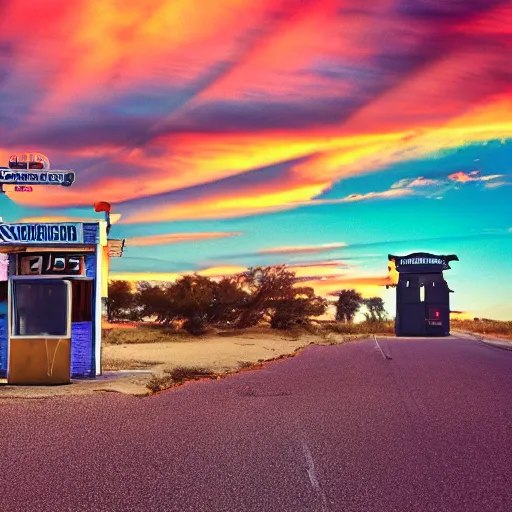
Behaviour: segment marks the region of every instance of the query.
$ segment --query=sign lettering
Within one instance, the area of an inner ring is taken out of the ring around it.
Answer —
[[[83,244],[83,232],[82,225],[77,223],[61,223],[57,224],[0,224],[0,244],[60,244],[64,243],[79,244]]]
[[[445,260],[439,258],[414,257],[416,258],[401,258],[399,265],[421,265],[432,264],[443,265]]]
[[[57,170],[53,171],[21,170],[15,170],[6,168],[2,168],[0,171],[0,183],[6,184],[27,185],[33,185],[37,184],[52,185],[70,186],[73,184],[75,177],[75,173],[72,171],[61,171]]]
[[[59,253],[56,254],[46,253],[41,255],[33,254],[21,257],[19,261],[18,275],[83,275],[85,269],[84,260],[84,256],[78,255],[70,255]]]

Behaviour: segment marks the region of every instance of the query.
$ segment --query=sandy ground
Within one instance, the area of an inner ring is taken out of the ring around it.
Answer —
[[[231,373],[247,365],[293,355],[300,349],[313,343],[321,345],[344,342],[343,336],[331,334],[328,338],[303,333],[297,340],[270,329],[269,331],[246,332],[241,335],[225,337],[214,335],[199,339],[187,338],[174,341],[115,344],[104,344],[102,353],[103,363],[103,375],[97,379],[73,381],[70,385],[56,386],[16,386],[0,385],[0,401],[19,398],[30,399],[39,399],[104,392],[116,392],[139,396],[146,396],[150,393],[147,384],[153,376],[164,376],[166,370],[171,370],[176,367],[198,367],[211,370],[217,374]],[[465,332],[459,334],[472,336],[476,339],[482,338]]]
[[[166,371],[180,366],[205,368],[219,374],[233,372],[250,363],[256,363],[294,354],[298,350],[310,344],[330,344],[343,341],[341,336],[327,338],[306,334],[297,339],[293,339],[274,332],[264,333],[254,333],[248,332],[242,335],[223,337],[217,335],[199,339],[153,343],[149,342],[112,345],[104,344],[102,354],[104,371],[101,378],[85,381],[73,381],[71,385],[57,386],[9,386],[5,385],[0,388],[0,399],[27,398],[39,399],[59,396],[80,395],[101,392],[119,392],[139,396],[146,396],[149,392],[146,385],[153,376],[164,376]]]
[[[104,346],[103,355],[105,362],[111,360],[131,363],[139,361],[143,362],[142,367],[150,362],[154,363],[151,368],[155,374],[161,374],[166,369],[182,366],[204,367],[220,373],[237,368],[242,363],[273,359],[283,355],[291,354],[296,350],[311,343],[320,342],[320,337],[305,335],[296,340],[277,335],[247,334],[246,336],[205,338],[195,341],[113,345]]]

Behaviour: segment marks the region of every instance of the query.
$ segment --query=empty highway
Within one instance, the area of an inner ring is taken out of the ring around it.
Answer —
[[[7,512],[152,511],[195,512],[204,511],[377,512],[400,511],[499,512],[512,510],[512,352],[487,346],[478,341],[451,337],[444,339],[412,339],[378,338],[378,346],[372,339],[335,346],[309,347],[295,358],[268,364],[266,368],[215,381],[194,383],[144,399],[116,394],[33,400],[0,399],[0,510]]]

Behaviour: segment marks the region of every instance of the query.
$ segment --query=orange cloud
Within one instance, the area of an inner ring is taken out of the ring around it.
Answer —
[[[198,271],[186,271],[166,273],[162,272],[110,272],[110,280],[123,280],[133,282],[142,281],[173,282],[185,275],[197,274],[205,277],[216,278],[233,275],[246,271],[247,267],[237,266],[220,266],[216,267],[212,267]]]
[[[34,206],[84,206],[104,197],[107,190],[109,202],[121,204],[125,201],[144,195],[149,197],[164,192],[206,183],[248,170],[293,158],[312,156],[291,170],[291,179],[280,183],[270,182],[263,193],[264,181],[244,192],[227,191],[222,196],[202,198],[198,200],[169,205],[148,202],[148,210],[141,215],[125,212],[124,222],[149,222],[171,220],[236,217],[293,208],[316,197],[339,179],[374,172],[391,163],[422,157],[434,153],[441,147],[447,148],[497,137],[512,136],[512,102],[500,102],[498,107],[494,105],[466,116],[459,121],[427,132],[393,132],[373,135],[362,133],[345,137],[335,130],[324,130],[309,134],[286,133],[250,135],[190,135],[170,136],[154,141],[155,147],[164,150],[160,156],[149,158],[141,148],[135,148],[118,155],[109,167],[99,174],[97,179],[81,185],[81,174],[91,172],[95,169],[77,169],[77,178],[73,187],[35,187],[31,194],[7,193],[16,203]],[[122,169],[131,165],[141,169],[140,173],[122,176]],[[386,192],[382,198],[411,194],[409,192]],[[108,168],[120,170],[117,174],[108,173]]]
[[[332,0],[317,2],[289,2],[226,0],[210,3],[199,0],[148,0],[111,0],[107,6],[97,2],[56,0],[47,5],[29,0],[6,0],[3,35],[16,42],[16,70],[22,76],[38,76],[36,93],[22,125],[39,127],[38,138],[25,138],[22,130],[18,140],[42,140],[77,163],[77,179],[72,188],[40,187],[30,194],[8,195],[19,204],[51,207],[82,206],[103,198],[118,204],[140,197],[153,197],[303,157],[281,184],[274,181],[265,188],[230,191],[192,201],[148,201],[148,212],[128,212],[124,219],[143,222],[236,217],[283,210],[306,204],[341,179],[373,172],[397,162],[433,155],[441,148],[452,148],[472,142],[512,136],[511,88],[501,73],[509,59],[510,9],[493,10],[436,27],[435,23],[405,22],[386,0],[356,10]],[[411,193],[374,192],[350,196],[347,200],[400,197]],[[477,44],[463,44],[476,34],[494,42],[493,51],[476,51]],[[41,23],[31,29],[32,38],[19,38],[18,30],[29,14]],[[228,110],[249,121],[241,127],[220,115]],[[194,122],[192,115],[203,111],[205,122]],[[384,56],[383,41],[397,49]],[[309,119],[321,107],[329,114]],[[22,82],[16,75],[8,83],[13,87]],[[300,112],[302,106],[312,103],[312,111]],[[70,133],[69,150],[61,142]],[[244,105],[255,107],[245,117]],[[56,124],[60,131],[46,137]],[[108,124],[108,113],[112,113],[113,125]],[[122,137],[110,138],[122,130]],[[0,156],[9,153],[2,146]],[[312,99],[323,102],[318,108]]]
[[[23,223],[55,223],[78,222],[97,222],[105,219],[102,217],[91,218],[83,217],[59,216],[42,216],[40,217],[28,217],[20,219],[18,222]],[[119,220],[121,218],[121,214],[110,214],[110,220],[111,224],[116,224]]]
[[[229,276],[244,272],[248,269],[246,267],[238,266],[220,266],[216,267],[213,267],[196,272],[202,276],[215,278]]]
[[[124,215],[124,222],[156,222],[168,220],[216,219],[237,217],[279,211],[285,209],[293,208],[297,202],[302,202],[320,194],[327,188],[328,184],[322,184],[281,191],[266,190],[265,184],[255,185],[252,190],[228,192],[223,194],[213,195],[194,200],[171,204],[167,206],[157,204],[132,213],[128,210]]]
[[[324,297],[328,297],[342,289],[354,289],[362,294],[364,298],[368,298],[376,296],[381,296],[384,290],[382,289],[387,285],[393,284],[388,276],[369,276],[365,277],[349,276],[351,277],[332,278],[312,280],[302,283],[303,286],[309,286],[313,287],[316,293]]]
[[[137,281],[151,280],[152,281],[173,281],[184,275],[196,274],[212,278],[216,278],[238,274],[247,271],[247,267],[234,265],[221,265],[193,271],[183,271],[170,273],[150,272],[111,272],[111,278],[120,280]],[[294,272],[298,279],[309,277],[318,278],[319,282],[324,279],[339,282],[340,275],[339,272],[342,267],[345,272],[344,263],[337,262],[337,267],[334,267],[320,264],[304,265],[299,266],[287,265],[286,268]],[[301,287],[305,284],[301,282]]]
[[[474,316],[471,313],[463,311],[450,311],[450,319],[455,320],[473,320]]]
[[[206,232],[202,233],[182,233],[166,234],[131,237],[127,239],[126,244],[128,246],[149,246],[158,245],[173,244],[194,241],[217,239],[236,236],[240,236],[243,233],[235,232]]]

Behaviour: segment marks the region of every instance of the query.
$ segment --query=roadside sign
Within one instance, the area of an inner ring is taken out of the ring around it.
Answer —
[[[26,185],[59,185],[68,187],[72,185],[75,178],[75,174],[73,171],[55,170],[49,171],[45,170],[41,171],[33,170],[17,170],[4,167],[0,167],[0,183],[3,184]]]

